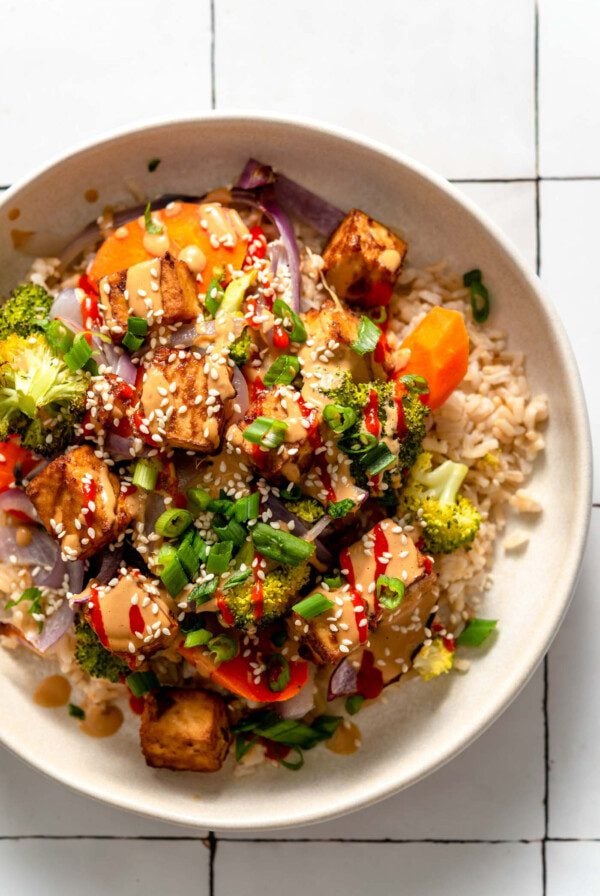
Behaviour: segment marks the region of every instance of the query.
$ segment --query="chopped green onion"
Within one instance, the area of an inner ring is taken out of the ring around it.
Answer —
[[[375,324],[380,325],[386,322],[388,315],[388,311],[387,307],[379,305],[375,307],[370,310],[369,315],[370,318]]]
[[[405,592],[405,584],[401,579],[384,575],[380,575],[377,580],[376,585],[376,594],[380,604],[388,610],[395,610],[400,605],[404,598]]]
[[[193,521],[192,515],[189,511],[179,508],[170,508],[162,513],[157,520],[155,524],[155,531],[158,535],[169,538],[173,538],[179,536],[190,526]]]
[[[206,563],[207,572],[220,575],[226,571],[230,562],[234,546],[232,541],[221,541],[211,546]]]
[[[167,566],[177,555],[177,550],[173,544],[163,544],[159,550],[157,556],[157,563],[162,566]]]
[[[177,556],[175,556],[169,561],[160,574],[160,578],[168,592],[172,597],[176,597],[182,590],[189,581],[185,571]]]
[[[202,512],[208,510],[208,505],[212,499],[208,492],[199,488],[192,488],[187,490],[187,498],[189,503],[191,504],[194,511]]]
[[[497,624],[497,620],[490,620],[477,618],[473,618],[467,622],[466,627],[456,640],[456,644],[459,646],[480,647],[496,628]]]
[[[231,726],[232,734],[252,734],[293,748],[312,749],[319,743],[330,738],[342,721],[342,717],[324,715],[316,718],[310,726],[301,721],[281,719],[274,711],[259,711]]]
[[[352,350],[361,356],[367,353],[374,351],[381,337],[381,329],[368,317],[362,316],[359,323],[357,339],[351,345]]]
[[[154,672],[148,671],[139,671],[130,674],[126,678],[126,683],[129,689],[134,696],[138,697],[142,696],[152,690],[158,689],[160,684]]]
[[[330,610],[335,606],[334,602],[321,593],[315,593],[305,598],[292,606],[292,610],[305,619],[312,619]]]
[[[289,483],[284,488],[280,490],[280,496],[282,500],[290,502],[295,502],[303,500],[304,497],[300,488],[297,484]]]
[[[331,590],[336,589],[342,587],[343,581],[341,575],[338,575],[334,577],[324,577],[323,581]]]
[[[247,738],[241,735],[236,737],[235,746],[235,757],[237,762],[240,762],[242,758],[246,755],[256,742],[257,737]]]
[[[150,492],[155,489],[159,471],[156,463],[150,459],[140,458],[135,465],[132,478],[132,484],[145,490]]]
[[[464,286],[469,288],[470,292],[470,299],[473,316],[476,322],[481,323],[486,321],[490,312],[490,300],[489,293],[482,281],[481,269],[474,269],[463,274],[463,282]]]
[[[134,316],[129,316],[127,323],[127,331],[137,337],[144,337],[147,335],[149,327],[148,321],[146,318]]]
[[[19,598],[15,600],[9,600],[5,605],[5,609],[10,609],[18,605],[23,601],[27,601],[31,603],[28,613],[30,616],[42,614],[41,599],[42,601],[42,593],[40,589],[36,587],[29,587],[23,591]],[[39,633],[43,630],[44,622],[40,620],[36,620]]]
[[[345,453],[351,456],[357,456],[364,455],[373,447],[377,444],[377,437],[370,433],[361,432],[349,442],[340,442],[339,445]]]
[[[247,440],[268,449],[273,449],[279,447],[284,441],[287,430],[287,425],[284,421],[266,417],[260,416],[253,420],[243,432],[243,437]]]
[[[302,751],[299,747],[295,746],[291,748],[291,752],[296,754],[299,758],[295,761],[292,761],[286,758],[279,758],[279,762],[281,765],[289,770],[295,771],[301,769],[304,764],[304,757]]]
[[[68,710],[69,716],[82,720],[85,719],[85,712],[80,706],[70,703],[68,705]]]
[[[92,349],[88,343],[84,333],[78,333],[74,338],[71,348],[64,354],[64,362],[72,372],[82,369],[92,357]]]
[[[223,267],[216,267],[213,271],[213,276],[208,287],[205,300],[205,306],[208,312],[214,317],[219,309],[224,295],[224,290],[222,284],[225,275]]]
[[[135,352],[139,350],[143,344],[144,340],[142,337],[138,337],[127,331],[122,341],[122,345],[130,351]]]
[[[430,390],[427,381],[423,376],[412,374],[407,374],[400,377],[400,382],[405,385],[409,391],[419,394],[428,394]]]
[[[161,159],[157,157],[154,157],[147,162],[147,168],[150,173],[153,173],[158,167],[160,165]]]
[[[213,524],[213,530],[217,535],[221,542],[231,542],[236,547],[241,547],[247,539],[247,532],[243,525],[232,518],[225,526],[218,526]]]
[[[185,637],[184,647],[189,648],[200,646],[204,646],[210,642],[213,637],[212,633],[205,629],[201,628],[190,632]]]
[[[188,600],[197,604],[202,604],[209,601],[217,590],[218,580],[216,577],[200,584],[196,585],[188,596]]]
[[[227,580],[222,589],[223,591],[231,589],[245,582],[251,576],[251,569],[244,570],[240,570],[232,574]]]
[[[276,529],[270,525],[258,522],[252,530],[252,540],[255,548],[261,555],[284,565],[296,566],[308,559],[314,553],[315,545],[285,531]]]
[[[390,450],[385,443],[381,442],[370,448],[360,459],[361,464],[369,476],[374,476],[382,472],[391,466],[396,461],[396,457]]]
[[[287,659],[281,654],[274,654],[267,660],[266,678],[268,689],[275,693],[279,693],[285,689],[289,683],[290,679],[290,668]]]
[[[162,224],[152,218],[150,201],[148,202],[145,209],[144,214],[145,229],[148,234],[161,234],[164,228]]]
[[[300,364],[297,357],[291,355],[283,354],[274,361],[269,368],[264,377],[264,383],[266,386],[279,385],[287,385],[291,384],[300,371]]]
[[[360,711],[365,699],[362,695],[356,694],[348,697],[345,702],[345,709],[350,715],[354,715]]]
[[[281,630],[273,632],[270,637],[271,641],[273,645],[280,648],[284,645],[288,638],[288,635],[285,629],[281,629]]]
[[[195,580],[200,564],[202,554],[202,560],[204,556],[204,542],[200,539],[202,548],[200,553],[196,546],[195,539],[196,532],[190,530],[185,535],[176,551],[176,555],[190,580]]]
[[[307,338],[307,332],[305,327],[299,316],[295,313],[283,299],[279,298],[273,304],[273,313],[276,319],[281,319],[283,329],[288,333],[291,342],[300,343],[306,342]]]
[[[260,495],[257,491],[253,493],[241,498],[236,501],[233,508],[233,518],[240,523],[249,521],[257,518],[259,514],[260,504]]]
[[[327,514],[333,519],[344,517],[353,511],[357,503],[350,499],[344,499],[339,501],[329,504],[327,508]]]
[[[336,433],[343,433],[355,424],[357,417],[357,413],[353,408],[336,404],[329,404],[324,407],[323,412],[323,418],[329,427]]]
[[[207,645],[209,652],[214,655],[214,662],[218,665],[234,658],[238,653],[238,645],[237,641],[230,637],[224,634],[213,637]]]
[[[244,297],[247,291],[256,279],[257,273],[254,268],[245,273],[241,277],[237,277],[230,282],[225,290],[220,306],[220,311],[224,313],[234,314],[239,312],[242,307]]]
[[[64,355],[71,347],[73,343],[75,334],[60,320],[54,319],[48,325],[45,330],[45,335],[46,339],[52,348],[59,354]]]

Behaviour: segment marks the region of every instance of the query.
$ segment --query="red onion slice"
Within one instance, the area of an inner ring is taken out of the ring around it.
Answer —
[[[357,683],[357,678],[359,669],[354,667],[354,660],[348,657],[343,659],[334,670],[329,680],[327,697],[328,701],[334,700],[338,697],[347,696],[356,693]]]
[[[0,556],[3,560],[7,560],[26,566],[40,566],[50,570],[55,564],[58,551],[57,543],[42,529],[34,529],[29,545],[23,546],[18,545],[16,539],[17,526],[4,525],[0,527]]]
[[[114,432],[109,432],[105,442],[105,447],[111,458],[118,461],[123,460],[132,460],[133,456],[131,453],[132,441]]]
[[[114,369],[116,374],[126,383],[131,386],[135,386],[136,380],[137,380],[138,368],[134,365],[129,356],[124,351],[118,358]]]
[[[291,307],[297,314],[300,306],[301,283],[300,262],[300,255],[297,241],[291,221],[272,195],[268,195],[266,190],[262,198],[262,206],[267,215],[271,218],[279,231],[286,255],[286,261],[289,269],[292,288],[292,296]]]
[[[274,194],[277,201],[291,213],[323,235],[328,236],[337,228],[345,216],[345,212],[294,181],[281,174],[277,174],[274,186]]]
[[[314,667],[311,665],[309,679],[302,689],[293,697],[286,701],[281,701],[274,705],[279,715],[285,719],[301,719],[314,708],[315,687],[314,686]]]
[[[66,325],[71,326],[75,324],[77,328],[83,328],[83,323],[81,307],[81,301],[75,288],[68,288],[61,291],[54,300],[50,310],[49,317],[53,319],[58,318],[64,321]]]
[[[10,488],[0,494],[0,511],[10,514],[16,513],[24,516],[29,520],[36,522],[38,519],[37,511],[23,490],[19,488]]]
[[[120,567],[122,559],[122,550],[117,549],[113,551],[107,549],[103,554],[99,569],[93,580],[102,585],[106,585],[109,581],[115,577]]]
[[[244,417],[248,409],[250,402],[248,384],[241,370],[237,366],[233,368],[232,377],[232,383],[236,391],[236,397],[233,403],[238,409],[234,409],[229,421],[232,423],[236,423]]]
[[[58,609],[50,616],[45,621],[41,632],[32,632],[27,634],[27,639],[32,646],[41,653],[44,653],[58,641],[68,630],[73,623],[74,613],[67,600],[64,600]]]
[[[68,566],[67,562],[62,559],[59,551],[57,549],[55,563],[49,571],[42,569],[33,577],[36,585],[40,587],[45,587],[53,589],[59,589],[63,587]]]
[[[252,190],[264,186],[273,181],[274,177],[273,169],[269,166],[259,162],[251,157],[246,163],[234,187],[245,190]]]

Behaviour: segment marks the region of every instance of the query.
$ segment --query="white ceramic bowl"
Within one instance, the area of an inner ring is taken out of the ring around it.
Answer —
[[[234,777],[232,763],[215,776],[147,769],[139,751],[136,721],[132,719],[114,739],[96,741],[83,737],[64,711],[51,711],[35,706],[30,697],[41,670],[19,653],[0,651],[0,740],[29,763],[83,793],[145,815],[202,828],[255,830],[317,821],[361,807],[412,784],[456,755],[498,717],[527,681],[556,633],[575,583],[585,541],[591,498],[591,463],[587,417],[576,366],[565,334],[550,302],[541,293],[539,284],[512,246],[485,216],[443,179],[396,152],[359,137],[316,124],[248,115],[214,116],[150,124],[86,146],[48,165],[7,192],[0,203],[0,294],[5,294],[27,270],[30,259],[12,249],[10,228],[36,231],[27,248],[36,255],[56,252],[106,204],[132,204],[133,194],[154,196],[164,192],[199,193],[233,179],[250,154],[269,163],[342,207],[358,206],[406,234],[413,263],[429,262],[444,257],[459,271],[480,266],[493,296],[492,324],[509,332],[511,346],[525,350],[532,387],[549,394],[551,411],[546,452],[537,465],[531,490],[544,502],[544,513],[532,529],[530,545],[522,556],[497,556],[494,589],[486,596],[485,616],[499,618],[499,635],[493,649],[483,652],[466,675],[451,675],[427,684],[417,681],[390,688],[386,705],[376,704],[359,715],[364,747],[353,756],[341,758],[321,748],[306,754],[306,767],[299,774],[267,767],[250,776]],[[148,173],[146,162],[156,156],[162,161],[155,173]],[[100,198],[93,206],[83,196],[92,187]],[[18,222],[8,220],[8,210],[20,209]]]

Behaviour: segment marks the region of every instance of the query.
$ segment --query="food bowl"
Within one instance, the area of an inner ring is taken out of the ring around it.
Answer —
[[[510,346],[524,351],[533,392],[546,392],[551,402],[546,451],[536,464],[530,489],[545,507],[525,552],[506,555],[498,548],[492,589],[486,594],[483,615],[500,619],[494,645],[480,653],[467,675],[453,674],[426,684],[415,679],[389,688],[386,701],[361,711],[362,749],[345,758],[322,749],[307,754],[305,767],[297,774],[266,765],[245,776],[236,775],[233,760],[214,776],[148,769],[140,753],[134,716],[112,739],[86,739],[66,712],[39,708],[30,697],[41,674],[39,665],[19,651],[0,651],[0,740],[33,766],[87,795],[151,817],[200,828],[256,830],[316,822],[366,805],[417,782],[465,748],[498,717],[530,677],[558,629],[575,584],[585,542],[591,498],[591,455],[586,411],[577,370],[564,330],[538,281],[509,242],[487,218],[446,181],[401,154],[356,135],[309,122],[243,114],[159,122],[121,132],[59,158],[6,192],[0,203],[0,294],[6,294],[28,270],[32,256],[55,254],[107,205],[125,207],[162,193],[200,194],[216,185],[231,182],[250,155],[263,160],[343,208],[360,207],[407,236],[412,264],[420,265],[444,258],[458,271],[481,267],[494,300],[490,324],[508,332]],[[148,171],[148,160],[161,159],[155,171]],[[570,458],[568,476],[563,461]]]

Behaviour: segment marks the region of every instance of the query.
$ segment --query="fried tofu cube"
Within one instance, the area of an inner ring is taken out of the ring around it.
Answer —
[[[435,595],[431,590],[436,578],[431,567],[414,543],[392,519],[380,522],[360,540],[340,554],[341,571],[348,583],[326,595],[334,604],[331,609],[312,619],[304,619],[293,613],[289,631],[305,644],[318,663],[335,663],[362,647],[373,646],[375,637],[395,639],[397,625],[411,625],[410,630],[420,643],[423,639],[423,627],[435,602]],[[404,599],[393,612],[380,605],[376,593],[378,577],[382,574],[401,580],[405,588]],[[381,628],[389,631],[385,637],[378,634]],[[417,609],[421,616],[414,616]]]
[[[34,505],[45,528],[59,541],[63,557],[68,560],[84,559],[93,555],[124,532],[130,524],[136,512],[139,498],[136,493],[121,490],[119,479],[110,470],[106,463],[97,457],[90,446],[85,445],[76,448],[53,460],[26,487],[27,494]]]
[[[105,276],[99,280],[99,299],[106,324],[114,340],[120,342],[127,331],[128,318],[132,316],[146,319],[151,327],[194,321],[199,314],[200,308],[195,277],[185,262],[175,259],[168,251],[164,256],[135,264],[128,269]]]
[[[315,446],[320,444],[320,437],[315,443],[314,439],[319,423],[318,411],[303,402],[299,393],[293,387],[279,386],[263,393],[251,403],[244,419],[238,424],[234,424],[227,430],[226,440],[237,452],[243,456],[267,479],[277,479],[283,477],[291,482],[299,482],[304,471],[310,466]],[[246,439],[243,434],[253,422],[260,417],[282,421],[287,425],[282,443],[278,447],[269,448]]]
[[[141,431],[145,428],[157,445],[167,444],[173,447],[188,449],[203,453],[211,453],[218,449],[223,432],[229,404],[236,392],[232,384],[232,372],[223,355],[202,355],[192,350],[176,350],[160,346],[145,365],[139,411],[142,418]]]
[[[141,748],[148,765],[155,768],[165,768],[181,771],[214,772],[220,769],[228,752],[230,737],[225,702],[218,695],[202,690],[189,690],[170,688],[146,696],[141,722],[140,733]]]
[[[79,598],[85,597],[88,601],[83,610],[86,620],[94,630],[102,643],[107,649],[128,659],[141,655],[148,656],[169,646],[177,635],[179,628],[176,617],[175,603],[158,581],[149,578],[136,569],[128,568],[107,585],[92,584]]]
[[[363,307],[369,307],[388,304],[395,283],[400,273],[408,247],[403,240],[383,225],[357,209],[352,209],[331,236],[323,254],[325,275],[330,285],[334,287],[339,298]]]

